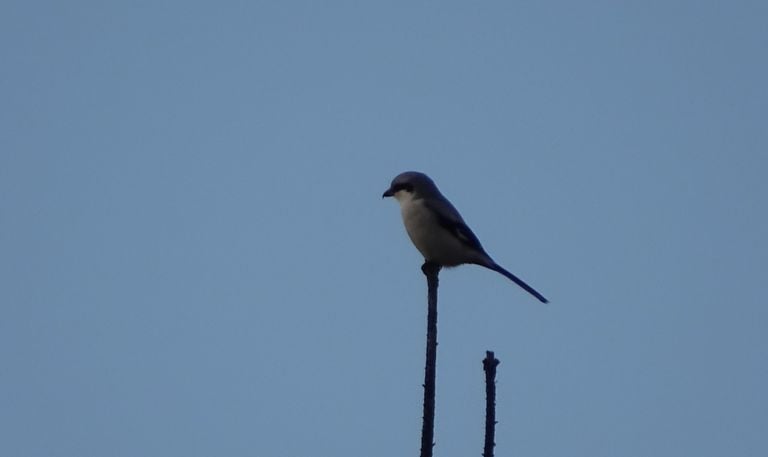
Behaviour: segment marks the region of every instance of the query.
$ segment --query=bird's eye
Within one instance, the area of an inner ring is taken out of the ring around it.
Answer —
[[[413,192],[413,185],[409,183],[399,183],[394,186],[393,187],[394,191],[397,192],[401,190],[403,190],[410,193]]]

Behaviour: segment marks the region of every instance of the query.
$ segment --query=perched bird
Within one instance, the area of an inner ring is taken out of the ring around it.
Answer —
[[[410,171],[399,174],[384,193],[382,197],[394,197],[400,204],[403,221],[407,232],[414,245],[424,257],[426,261],[446,267],[452,267],[464,264],[476,264],[500,273],[514,282],[542,302],[547,303],[547,299],[519,278],[496,263],[486,252],[478,239],[449,200],[443,196],[431,178],[420,172]]]

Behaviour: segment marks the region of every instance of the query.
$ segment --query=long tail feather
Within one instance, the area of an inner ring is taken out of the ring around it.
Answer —
[[[543,303],[548,303],[548,300],[538,292],[522,280],[499,265],[495,263],[490,264],[492,265],[482,265],[503,275],[514,282],[519,286],[535,297]]]

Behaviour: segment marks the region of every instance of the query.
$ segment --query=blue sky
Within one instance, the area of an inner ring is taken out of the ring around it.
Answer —
[[[437,456],[479,455],[482,450],[483,386],[481,359],[489,348],[499,357],[497,454],[536,456],[759,456],[768,453],[768,313],[763,296],[767,268],[768,76],[766,2],[432,2],[8,2],[0,8],[0,380],[0,456],[367,456],[416,455],[419,445],[426,291],[418,254],[404,234],[396,203],[380,197],[396,173],[413,169],[430,173],[499,263],[531,283],[553,302],[543,306],[499,275],[473,266],[441,273],[436,442]]]

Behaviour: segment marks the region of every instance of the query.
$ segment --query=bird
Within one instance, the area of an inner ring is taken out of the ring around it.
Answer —
[[[496,263],[483,247],[477,237],[467,225],[458,211],[440,191],[432,179],[424,173],[413,171],[407,171],[398,175],[393,179],[389,188],[383,193],[382,198],[393,197],[399,202],[404,226],[413,244],[425,259],[425,264],[430,263],[445,267],[453,267],[465,264],[475,264],[499,273],[508,278],[543,303],[549,303],[545,297],[525,282]]]

